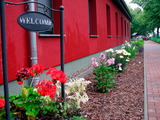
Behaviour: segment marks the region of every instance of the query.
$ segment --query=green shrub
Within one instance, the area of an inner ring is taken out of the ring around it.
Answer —
[[[151,40],[156,42],[160,43],[160,38],[150,38]]]
[[[101,92],[106,92],[110,89],[111,89],[116,85],[115,78],[113,78],[114,74],[116,73],[116,69],[112,69],[112,68],[108,66],[103,63],[102,62],[99,66],[94,69],[94,73],[93,73],[96,77],[92,80],[96,80],[94,82],[95,87]]]
[[[131,54],[129,57],[130,58],[134,58],[137,51],[139,47],[136,46],[139,46],[138,41],[137,43],[135,42],[131,44],[127,42],[126,42],[124,43],[122,48],[126,50],[127,52]]]
[[[113,65],[115,64],[115,58],[106,59],[105,55],[102,52],[99,59],[100,61],[101,62],[97,62],[95,58],[92,58],[92,66],[94,67],[94,71],[93,73],[95,76],[96,77],[92,80],[96,80],[94,82],[94,86],[96,87],[98,91],[102,92],[106,92],[114,87],[116,84],[115,78],[113,77],[116,72],[117,72],[116,67],[115,69]]]

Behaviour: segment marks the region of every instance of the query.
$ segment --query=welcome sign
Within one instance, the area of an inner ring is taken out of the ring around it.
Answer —
[[[18,24],[25,29],[31,31],[35,32],[39,32],[46,31],[52,28],[53,26],[53,20],[51,18],[44,14],[39,12],[29,11],[30,12],[26,12],[20,15],[17,19]]]

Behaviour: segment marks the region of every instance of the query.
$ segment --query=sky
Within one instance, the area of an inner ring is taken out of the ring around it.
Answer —
[[[129,3],[133,0],[124,0],[128,6],[129,5],[132,9],[134,9],[139,6],[137,4]]]

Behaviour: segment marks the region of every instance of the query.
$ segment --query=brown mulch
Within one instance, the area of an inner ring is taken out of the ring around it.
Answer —
[[[81,109],[81,115],[83,115],[86,119],[95,120],[113,120],[117,119],[130,120],[140,120],[144,119],[144,57],[143,53],[137,53],[136,57],[134,58],[127,64],[126,69],[123,73],[117,73],[115,76],[117,84],[114,89],[106,93],[98,93],[93,86],[93,83],[91,83],[87,86],[87,90],[86,91],[89,97],[89,101],[84,104]],[[94,75],[91,73],[85,77],[86,80],[93,81]]]

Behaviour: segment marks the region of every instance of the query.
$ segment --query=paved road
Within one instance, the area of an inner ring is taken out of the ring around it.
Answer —
[[[145,41],[144,50],[145,64],[145,68],[146,92],[146,99],[147,99],[145,108],[147,109],[146,114],[147,112],[148,117],[145,118],[145,120],[148,118],[150,120],[160,120],[160,44],[149,40],[150,41]]]

